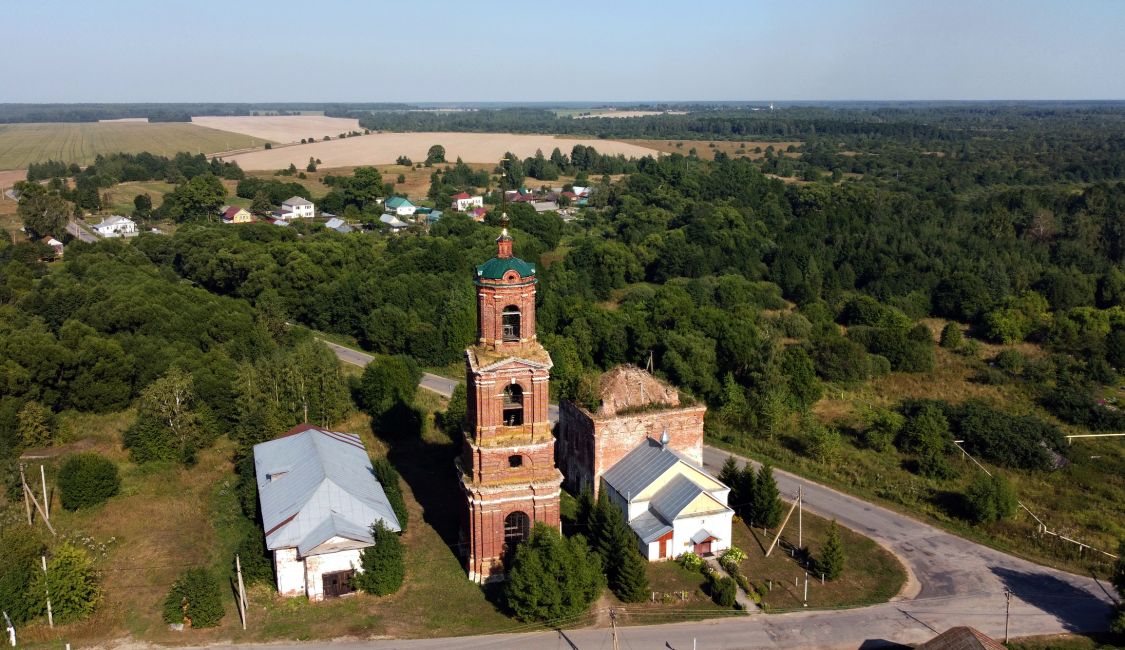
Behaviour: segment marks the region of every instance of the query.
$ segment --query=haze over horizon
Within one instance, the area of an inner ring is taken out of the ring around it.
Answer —
[[[1125,98],[1125,3],[1104,0],[1070,3],[1047,0],[950,1],[932,5],[884,0],[779,2],[712,0],[689,5],[666,2],[595,3],[583,0],[541,12],[525,5],[486,0],[466,12],[463,4],[444,0],[390,5],[337,2],[306,3],[289,0],[222,3],[211,0],[159,3],[122,0],[110,12],[100,3],[50,0],[34,3],[13,3],[5,8],[6,23],[25,27],[7,32],[10,50],[22,54],[0,60],[0,74],[10,81],[0,102],[543,102],[718,101],[1109,100]]]

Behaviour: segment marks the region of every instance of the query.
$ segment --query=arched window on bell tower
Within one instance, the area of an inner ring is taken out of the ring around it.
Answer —
[[[515,305],[509,305],[502,310],[502,340],[505,342],[519,342],[521,339],[521,313],[519,308]]]
[[[524,422],[524,415],[523,392],[522,387],[518,384],[510,384],[504,389],[503,398],[503,424],[506,426],[521,426]]]

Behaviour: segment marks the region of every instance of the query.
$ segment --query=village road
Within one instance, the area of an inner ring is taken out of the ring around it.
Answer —
[[[1095,579],[1047,568],[956,536],[915,519],[786,472],[774,470],[783,497],[791,500],[802,485],[807,510],[838,521],[842,525],[868,536],[894,553],[907,568],[911,578],[897,598],[886,604],[848,610],[800,612],[654,626],[625,627],[619,631],[622,648],[690,648],[726,648],[859,648],[892,647],[901,643],[918,643],[956,625],[971,625],[995,637],[1004,637],[1006,591],[1012,592],[1009,626],[1011,636],[1105,630],[1113,588]],[[357,648],[611,648],[608,629],[583,629],[526,634],[419,640],[348,641],[303,645],[269,645],[270,650],[284,650],[324,646],[339,650]],[[457,380],[426,374],[420,386],[448,397]],[[362,366],[371,359],[369,355],[329,343],[342,361]],[[704,447],[704,463],[709,470],[716,473],[728,454],[712,447]]]

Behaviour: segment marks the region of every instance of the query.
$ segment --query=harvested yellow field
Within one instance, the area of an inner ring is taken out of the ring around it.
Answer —
[[[522,158],[533,156],[538,149],[548,156],[555,147],[568,154],[576,144],[594,147],[600,153],[638,157],[658,154],[656,149],[624,142],[610,140],[559,138],[549,135],[525,135],[494,133],[421,132],[417,133],[378,133],[342,139],[247,152],[224,157],[227,161],[235,161],[245,170],[273,170],[287,168],[291,163],[303,170],[311,157],[320,160],[322,168],[393,164],[399,156],[405,155],[417,163],[424,160],[431,145],[440,144],[445,148],[447,160],[453,161],[460,157],[464,162],[497,163],[508,151]]]
[[[13,170],[11,171],[0,171],[0,192],[13,187],[16,182],[26,180],[26,170]]]
[[[92,163],[97,155],[120,152],[131,153],[148,152],[159,155],[171,156],[179,152],[209,153],[261,146],[265,141],[246,135],[216,130],[189,123],[177,122],[160,123],[110,122],[104,123],[36,123],[0,125],[0,170],[25,169],[29,163],[57,160],[82,165]]]
[[[210,128],[242,134],[281,143],[298,142],[303,139],[321,140],[325,136],[335,138],[340,134],[363,130],[359,125],[357,119],[349,118],[326,117],[321,115],[297,115],[295,116],[197,116],[192,118],[192,123]]]

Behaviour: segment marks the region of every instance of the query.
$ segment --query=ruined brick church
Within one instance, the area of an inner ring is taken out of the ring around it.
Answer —
[[[462,529],[469,579],[482,583],[502,579],[511,551],[529,535],[531,526],[538,521],[558,529],[561,488],[564,478],[572,492],[609,490],[610,500],[622,510],[637,538],[639,550],[650,560],[668,559],[688,550],[705,556],[729,547],[733,511],[726,505],[730,489],[709,475],[702,467],[704,405],[681,404],[678,392],[637,367],[620,366],[602,376],[599,389],[600,408],[593,412],[565,400],[560,405],[559,438],[556,442],[549,417],[549,376],[553,361],[536,338],[535,303],[537,278],[534,265],[513,256],[506,215],[494,258],[477,267],[478,342],[466,350],[467,429],[462,453],[457,462],[466,501]]]

